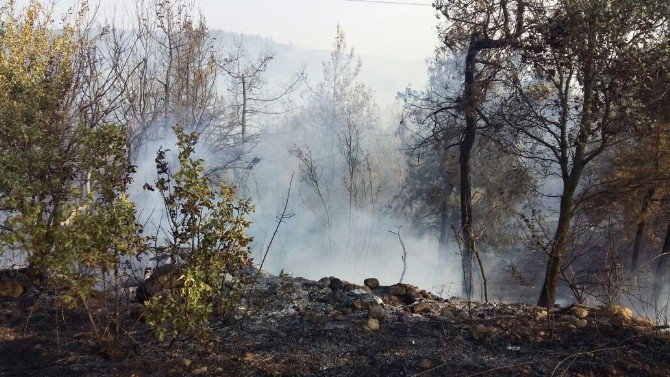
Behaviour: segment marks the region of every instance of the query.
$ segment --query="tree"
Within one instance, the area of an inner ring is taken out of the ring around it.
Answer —
[[[304,143],[300,141],[289,150],[300,162],[302,182],[312,190],[312,197],[306,200],[314,203],[313,208],[323,207],[326,211],[325,217],[328,225],[335,215],[335,211],[345,210],[348,215],[348,233],[346,251],[353,243],[355,250],[360,251],[368,246],[369,239],[364,239],[363,235],[369,232],[372,224],[356,224],[363,217],[358,215],[363,211],[375,212],[382,183],[377,175],[370,149],[372,144],[370,136],[377,121],[377,108],[371,89],[358,80],[362,65],[359,59],[355,56],[353,48],[348,48],[343,30],[338,25],[334,51],[328,61],[323,63],[323,79],[313,88],[311,96],[305,110],[295,121],[299,124],[294,131],[299,132]],[[337,203],[347,203],[346,207]]]
[[[464,53],[463,83],[461,95],[455,98],[436,112],[450,112],[465,124],[460,134],[459,151],[461,222],[460,232],[463,240],[462,263],[463,275],[463,291],[468,298],[472,295],[472,260],[477,254],[473,226],[471,160],[476,143],[478,126],[482,123],[483,105],[487,99],[487,93],[493,87],[499,68],[499,63],[503,57],[509,55],[509,51],[519,46],[526,30],[526,1],[492,0],[479,0],[477,1],[457,1],[453,2],[437,1],[434,6],[444,18],[445,23],[440,33],[445,48],[457,54]],[[483,273],[482,265],[479,270]]]
[[[119,315],[121,310],[120,282],[126,272],[123,259],[137,255],[145,249],[140,227],[135,223],[135,208],[126,193],[133,167],[127,163],[126,129],[105,123],[106,104],[94,89],[97,84],[86,80],[99,80],[101,76],[95,75],[97,61],[90,59],[91,46],[87,30],[76,29],[84,22],[85,10],[79,12],[77,18],[66,20],[62,31],[57,32],[50,10],[33,0],[22,14],[16,14],[13,2],[0,11],[3,27],[0,43],[0,187],[0,212],[5,222],[0,239],[1,248],[17,249],[25,256],[30,267],[47,278],[47,284],[56,294],[56,305],[84,306],[98,345],[117,340],[120,329]],[[113,286],[115,295],[111,298],[105,295],[102,305],[95,309],[90,307],[92,289]]]
[[[264,130],[261,124],[269,122],[272,116],[282,115],[288,112],[290,107],[290,96],[299,89],[304,79],[304,73],[300,72],[291,78],[290,82],[271,91],[266,75],[269,66],[275,57],[275,53],[268,51],[263,51],[256,57],[252,58],[240,39],[235,41],[233,50],[223,59],[218,63],[225,76],[228,94],[226,98],[226,114],[228,125],[227,131],[223,135],[217,132],[208,135],[208,143],[212,145],[212,149],[219,152],[228,151],[230,163],[237,162],[255,146],[258,138]],[[241,187],[245,186],[245,179],[242,175],[243,170],[238,165],[233,168],[235,182]],[[228,168],[227,163],[215,168],[212,172]]]
[[[203,18],[193,18],[190,9],[194,8],[191,2],[179,0],[173,1],[147,1],[137,3],[134,27],[123,36],[118,36],[124,56],[130,61],[117,72],[123,88],[123,97],[127,104],[116,113],[118,122],[128,126],[133,158],[137,158],[140,148],[150,141],[161,140],[170,135],[172,127],[178,124],[200,133],[212,133],[221,141],[232,132],[226,123],[222,97],[218,94],[217,79],[220,75],[219,68],[220,57],[214,47],[213,42]]]
[[[657,52],[662,45],[658,37],[663,34],[668,15],[668,6],[646,1],[620,2],[604,1],[561,1],[555,9],[544,8],[544,12],[536,14],[540,21],[531,38],[524,42],[520,65],[513,64],[508,77],[512,86],[510,98],[501,105],[498,119],[508,126],[518,140],[515,144],[518,154],[548,169],[559,178],[562,185],[560,196],[559,215],[551,244],[545,277],[538,304],[549,308],[555,303],[557,285],[566,248],[570,240],[570,225],[580,201],[580,189],[586,169],[616,142],[630,124],[645,124],[640,104],[633,99],[637,85],[647,73],[636,61],[645,54]],[[532,69],[532,77],[526,76],[527,69]]]

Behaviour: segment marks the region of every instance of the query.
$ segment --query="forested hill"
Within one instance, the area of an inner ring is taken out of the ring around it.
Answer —
[[[318,81],[322,74],[322,64],[330,58],[331,51],[306,48],[292,44],[279,43],[270,38],[256,35],[247,35],[224,31],[213,31],[213,37],[220,42],[222,51],[230,51],[236,42],[240,40],[252,58],[264,52],[275,52],[273,63],[268,66],[268,82],[277,83],[286,80],[304,67],[308,82]],[[379,108],[384,109],[395,101],[396,93],[410,85],[415,88],[420,88],[424,86],[426,79],[426,62],[419,58],[415,60],[404,60],[377,56],[359,55],[362,63],[360,81],[371,87],[375,92]]]

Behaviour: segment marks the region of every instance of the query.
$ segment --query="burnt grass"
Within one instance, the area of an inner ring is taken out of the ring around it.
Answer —
[[[469,303],[457,298],[445,300],[409,285],[380,286],[372,289],[331,278],[316,282],[298,278],[263,275],[238,314],[225,320],[216,318],[211,335],[205,339],[181,338],[159,343],[143,320],[141,303],[129,303],[123,315],[123,330],[118,344],[96,346],[85,311],[81,310],[59,310],[48,304],[48,297],[32,288],[17,300],[0,302],[0,376],[142,376],[146,375],[297,376],[590,376],[670,376],[670,334],[644,319],[632,317],[626,308],[596,308],[572,307],[547,310],[527,305]]]

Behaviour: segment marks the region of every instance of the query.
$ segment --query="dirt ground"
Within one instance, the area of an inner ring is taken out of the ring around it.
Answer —
[[[256,286],[248,306],[241,306],[239,315],[231,321],[214,320],[212,337],[204,342],[185,338],[159,343],[142,319],[142,305],[130,302],[124,317],[124,330],[119,344],[112,351],[95,346],[84,310],[61,311],[40,303],[40,293],[31,293],[37,298],[0,302],[0,376],[140,376],[156,375],[287,376],[670,376],[670,333],[645,319],[633,317],[631,311],[623,307],[591,308],[576,306],[549,310],[521,305],[469,303],[456,298],[445,300],[409,285],[379,286],[372,279],[366,286],[347,283],[335,278],[325,278],[318,282],[297,278],[263,275]]]

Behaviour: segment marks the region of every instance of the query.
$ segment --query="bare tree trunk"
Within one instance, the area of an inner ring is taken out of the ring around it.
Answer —
[[[573,202],[572,195],[568,195],[564,194],[561,200],[559,219],[551,249],[547,265],[545,277],[540,296],[538,302],[538,306],[551,307],[554,305],[556,298],[557,284],[561,269],[563,255],[567,245],[570,229],[570,223],[572,216],[572,206]]]
[[[650,188],[643,199],[643,201],[639,216],[631,257],[631,262],[629,268],[629,272],[631,275],[635,273],[638,266],[641,243],[644,232],[646,225],[647,216],[649,215],[651,200],[655,192],[655,188]]]
[[[472,266],[474,245],[472,207],[471,178],[471,156],[474,146],[476,138],[476,115],[475,92],[475,75],[477,51],[474,47],[474,43],[475,37],[471,43],[466,58],[464,87],[465,115],[466,126],[464,132],[464,137],[460,144],[459,164],[460,166],[460,197],[461,219],[461,232],[463,241],[462,256],[462,263],[463,277],[462,286],[463,292],[469,300],[472,295]]]
[[[439,263],[442,268],[446,267],[448,263],[447,258],[448,251],[446,242],[448,233],[448,209],[447,202],[448,198],[444,197],[440,205],[440,224],[438,244],[438,259]]]
[[[663,290],[663,285],[666,281],[668,270],[670,258],[670,221],[668,221],[665,238],[660,255],[658,256],[658,260],[655,273],[654,286],[653,285],[655,299],[658,300],[659,297]]]
[[[454,184],[452,174],[446,170],[447,161],[446,156],[446,150],[443,151],[442,166],[442,184],[444,189],[440,204],[440,215],[438,247],[438,260],[442,268],[446,267],[448,263],[448,256],[447,239],[450,227],[449,222],[449,211],[448,202],[454,190]]]

